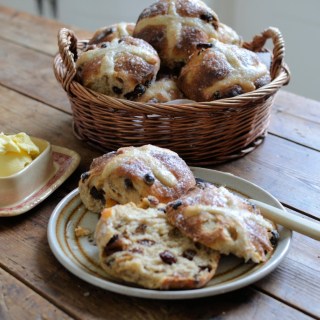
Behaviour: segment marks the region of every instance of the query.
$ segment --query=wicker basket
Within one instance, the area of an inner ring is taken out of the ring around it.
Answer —
[[[190,165],[207,166],[224,162],[244,156],[256,148],[263,140],[266,134],[269,123],[272,105],[277,91],[289,82],[290,74],[288,69],[284,62],[284,40],[278,29],[270,27],[261,34],[255,37],[252,42],[242,45],[247,49],[257,52],[264,52],[268,50],[263,47],[268,39],[272,39],[273,45],[273,51],[271,67],[271,83],[254,91],[231,98],[202,103],[197,102],[185,104],[140,103],[111,97],[93,91],[84,87],[73,79],[76,73],[75,61],[78,54],[87,44],[86,40],[78,41],[72,30],[60,29],[58,36],[59,53],[54,60],[54,74],[68,95],[72,107],[74,132],[76,136],[104,152],[116,149],[123,146],[149,144],[165,147],[175,151]]]

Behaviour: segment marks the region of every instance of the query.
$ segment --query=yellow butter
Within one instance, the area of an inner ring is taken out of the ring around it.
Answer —
[[[28,165],[39,155],[40,151],[37,145],[35,145],[29,136],[25,133],[22,132],[14,135],[5,135],[4,133],[0,133],[0,177],[4,177],[9,176],[18,172]]]

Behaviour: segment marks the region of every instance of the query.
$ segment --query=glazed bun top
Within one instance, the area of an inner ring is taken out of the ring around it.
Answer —
[[[115,39],[119,39],[125,36],[132,36],[134,28],[135,28],[135,23],[120,22],[120,23],[115,24],[108,26],[103,27],[98,29],[94,34],[91,39],[90,39],[88,44],[91,45],[98,44],[104,42],[110,42]]]
[[[235,30],[234,30],[229,26],[223,23],[219,22],[218,32],[217,39],[218,40],[224,43],[228,44],[232,44],[240,46],[242,45],[242,38],[237,34]]]
[[[134,38],[129,35],[120,39],[115,39],[110,42],[105,42],[98,44],[96,48],[83,52],[80,56],[76,63],[78,79],[84,86],[96,91],[110,96],[132,100],[144,93],[146,89],[155,79],[160,67],[160,60],[158,55],[154,48],[148,43],[141,39]]]
[[[209,43],[199,45],[198,48],[203,47],[197,53],[193,54],[188,63],[182,68],[178,83],[179,87],[188,99],[196,101],[208,101],[236,96],[240,94],[252,91],[265,85],[271,81],[270,73],[265,64],[260,61],[257,55],[253,52],[235,45],[225,44],[215,39],[211,39]]]
[[[166,66],[172,69],[180,67],[186,63],[189,57],[195,50],[198,43],[206,42],[211,38],[219,38],[219,20],[217,14],[203,2],[199,0],[160,0],[142,11],[140,15],[133,33],[133,37],[141,38],[150,43],[157,51],[161,59],[162,65]],[[231,32],[231,28],[222,27],[221,41],[226,41],[234,43],[238,41],[238,37],[235,32]]]
[[[176,82],[174,79],[168,78],[163,78],[158,80],[151,84],[151,86],[147,89],[145,93],[138,98],[137,101],[141,102],[164,103],[174,100],[181,99],[185,98],[184,97],[182,93],[178,87]]]
[[[132,202],[138,205],[142,204],[145,198],[151,197],[155,198],[157,202],[165,203],[179,197],[195,185],[195,179],[190,169],[184,161],[179,157],[177,153],[165,148],[161,148],[153,145],[145,145],[140,147],[123,147],[114,152],[106,154],[94,160],[91,165],[88,173],[85,178],[80,180],[80,189],[90,189],[94,186],[98,190],[103,190],[106,199],[112,199],[121,204]]]

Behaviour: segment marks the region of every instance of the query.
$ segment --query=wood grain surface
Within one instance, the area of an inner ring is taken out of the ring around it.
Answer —
[[[7,272],[0,268],[0,282],[1,286],[0,297],[0,319],[4,320],[21,319],[44,319],[53,320],[57,319],[66,320],[71,319],[68,315],[52,304],[47,300],[9,274]]]

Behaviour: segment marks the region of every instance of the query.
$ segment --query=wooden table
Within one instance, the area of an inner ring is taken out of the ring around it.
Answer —
[[[99,152],[76,139],[72,132],[72,114],[67,97],[53,75],[52,67],[53,57],[57,50],[57,31],[63,24],[22,13],[0,6],[0,112],[0,132],[24,132],[48,140],[53,144],[73,149],[81,155],[80,166],[64,184],[43,202],[23,215],[0,219],[0,319],[214,319],[320,319],[320,243],[294,232],[292,245],[286,257],[275,271],[251,286],[223,295],[185,301],[164,301],[135,298],[119,295],[93,286],[79,279],[64,268],[56,259],[49,248],[47,240],[47,224],[51,214],[58,202],[77,186],[80,174],[86,170],[94,157],[99,156]],[[214,167],[219,170],[227,171],[256,183],[277,197],[288,210],[311,219],[320,220],[320,103],[281,90],[277,95],[268,136],[260,147],[242,159]],[[72,28],[82,40],[88,38],[91,33]]]

